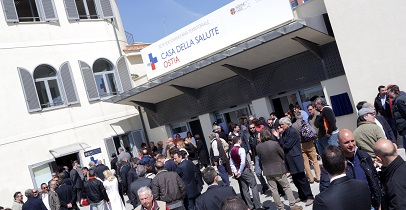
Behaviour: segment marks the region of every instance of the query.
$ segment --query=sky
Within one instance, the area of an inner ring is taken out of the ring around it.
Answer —
[[[203,1],[193,0],[117,0],[117,2],[124,27],[126,31],[133,34],[134,42],[152,43],[157,41],[189,24],[233,1],[231,0],[207,0]]]

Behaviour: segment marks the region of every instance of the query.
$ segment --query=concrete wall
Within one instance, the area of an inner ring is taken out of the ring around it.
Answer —
[[[252,101],[253,109],[254,109],[253,111],[257,118],[262,117],[263,117],[267,120],[270,116],[270,113],[273,112],[273,108],[271,103],[269,97],[262,97],[264,98],[257,99]]]
[[[207,114],[200,115],[199,118],[201,126],[202,127],[203,133],[205,137],[206,145],[208,149],[209,151],[211,147],[210,144],[209,134],[213,131],[212,126],[212,125],[214,121],[214,115],[211,113],[205,113]]]
[[[134,82],[135,87],[144,84],[148,81],[146,76],[146,72],[143,63],[143,61],[140,53],[132,54],[131,53],[126,55],[129,61],[130,66],[129,66],[131,74],[137,74],[138,76]]]
[[[352,114],[336,117],[337,125],[338,128],[341,129],[346,128],[351,130],[355,130],[356,126],[357,116],[357,112],[355,106],[357,102],[355,103],[354,103],[352,95],[352,91],[350,89],[348,85],[347,79],[345,75],[337,77],[336,77],[332,79],[321,81],[321,82],[327,103],[331,106],[330,97],[331,96],[344,93],[344,92],[348,93],[350,99],[353,106],[354,111]]]
[[[324,0],[327,9],[345,71],[354,101],[358,102],[364,100],[372,102],[378,91],[377,88],[379,85],[398,84],[402,90],[406,89],[405,79],[406,75],[406,62],[404,48],[406,41],[404,37],[406,30],[404,26],[406,4],[402,1],[396,2],[374,1],[348,1]]]
[[[149,140],[155,142],[155,146],[158,141],[163,141],[164,145],[165,147],[166,145],[166,140],[171,137],[170,125],[165,125],[154,128],[151,129],[149,126],[148,118],[144,109],[142,109],[142,113],[144,120],[146,128],[146,131],[148,135]]]

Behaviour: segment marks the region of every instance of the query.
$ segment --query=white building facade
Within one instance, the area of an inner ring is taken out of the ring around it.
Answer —
[[[266,1],[235,1],[162,39],[142,50],[145,70],[149,80],[133,89],[126,95],[110,98],[106,101],[128,105],[138,104],[144,108],[142,115],[146,120],[148,137],[152,140],[163,140],[178,133],[184,136],[188,130],[206,136],[211,131],[213,122],[220,123],[227,130],[227,122],[238,123],[239,118],[251,115],[268,118],[270,112],[277,112],[281,118],[290,104],[300,104],[305,111],[310,98],[316,95],[325,97],[327,101],[337,113],[337,124],[339,128],[355,129],[357,114],[355,106],[360,101],[373,102],[379,85],[398,84],[402,90],[406,88],[403,78],[406,76],[403,48],[405,40],[402,36],[405,31],[401,21],[406,15],[402,12],[406,5],[402,3],[362,2],[337,2],[333,0],[315,0],[301,1],[270,0]],[[280,20],[281,15],[290,1],[292,8],[290,19]],[[254,32],[249,32],[279,19],[279,24]],[[237,17],[250,10],[254,10],[256,14],[251,14],[241,20]],[[246,35],[231,44],[227,42],[242,34]],[[204,39],[193,39],[201,33]],[[227,28],[221,27],[222,20]],[[224,40],[224,34],[231,36]],[[208,138],[205,145],[209,148]],[[256,4],[265,4],[262,8]],[[262,12],[265,7],[269,12]],[[211,43],[206,46],[200,43]],[[271,10],[280,7],[278,11]],[[192,44],[190,37],[192,33]]]
[[[122,54],[122,50],[127,44],[125,33],[115,0],[29,0],[25,1],[11,0],[1,0],[0,21],[0,53],[3,75],[0,80],[3,85],[0,95],[5,97],[0,104],[3,113],[1,117],[0,152],[2,156],[2,164],[5,169],[1,175],[0,204],[11,207],[14,192],[40,186],[43,182],[47,183],[51,177],[51,172],[57,170],[57,166],[64,165],[71,167],[71,161],[78,160],[85,167],[90,160],[101,160],[110,166],[109,157],[119,145],[127,147],[136,154],[136,146],[143,138],[138,110],[132,106],[123,106],[101,101],[134,87],[130,76],[128,60]]]

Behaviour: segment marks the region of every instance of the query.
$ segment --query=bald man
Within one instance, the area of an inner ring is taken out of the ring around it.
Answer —
[[[393,209],[406,209],[406,181],[405,177],[406,173],[406,166],[405,162],[397,153],[397,147],[389,140],[383,139],[377,141],[374,146],[373,149],[376,155],[377,160],[382,164],[382,170],[380,174],[383,190],[382,204],[381,206],[382,210]]]
[[[368,154],[357,147],[353,133],[347,129],[341,129],[338,134],[338,139],[337,141],[339,146],[343,152],[346,160],[346,167],[345,172],[347,176],[351,178],[360,180],[367,184],[369,188],[371,196],[371,203],[373,208],[378,209],[380,205],[381,201],[381,190],[380,183],[377,172],[374,166],[372,159]],[[330,183],[330,180],[327,173],[323,170],[320,187],[320,191],[322,191],[329,187]]]

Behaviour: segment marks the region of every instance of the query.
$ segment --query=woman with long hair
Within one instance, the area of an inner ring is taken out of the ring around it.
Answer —
[[[112,210],[124,210],[126,209],[120,196],[118,186],[118,180],[110,170],[105,170],[103,173],[105,179],[103,182],[103,184],[105,188],[110,201],[109,209]]]

